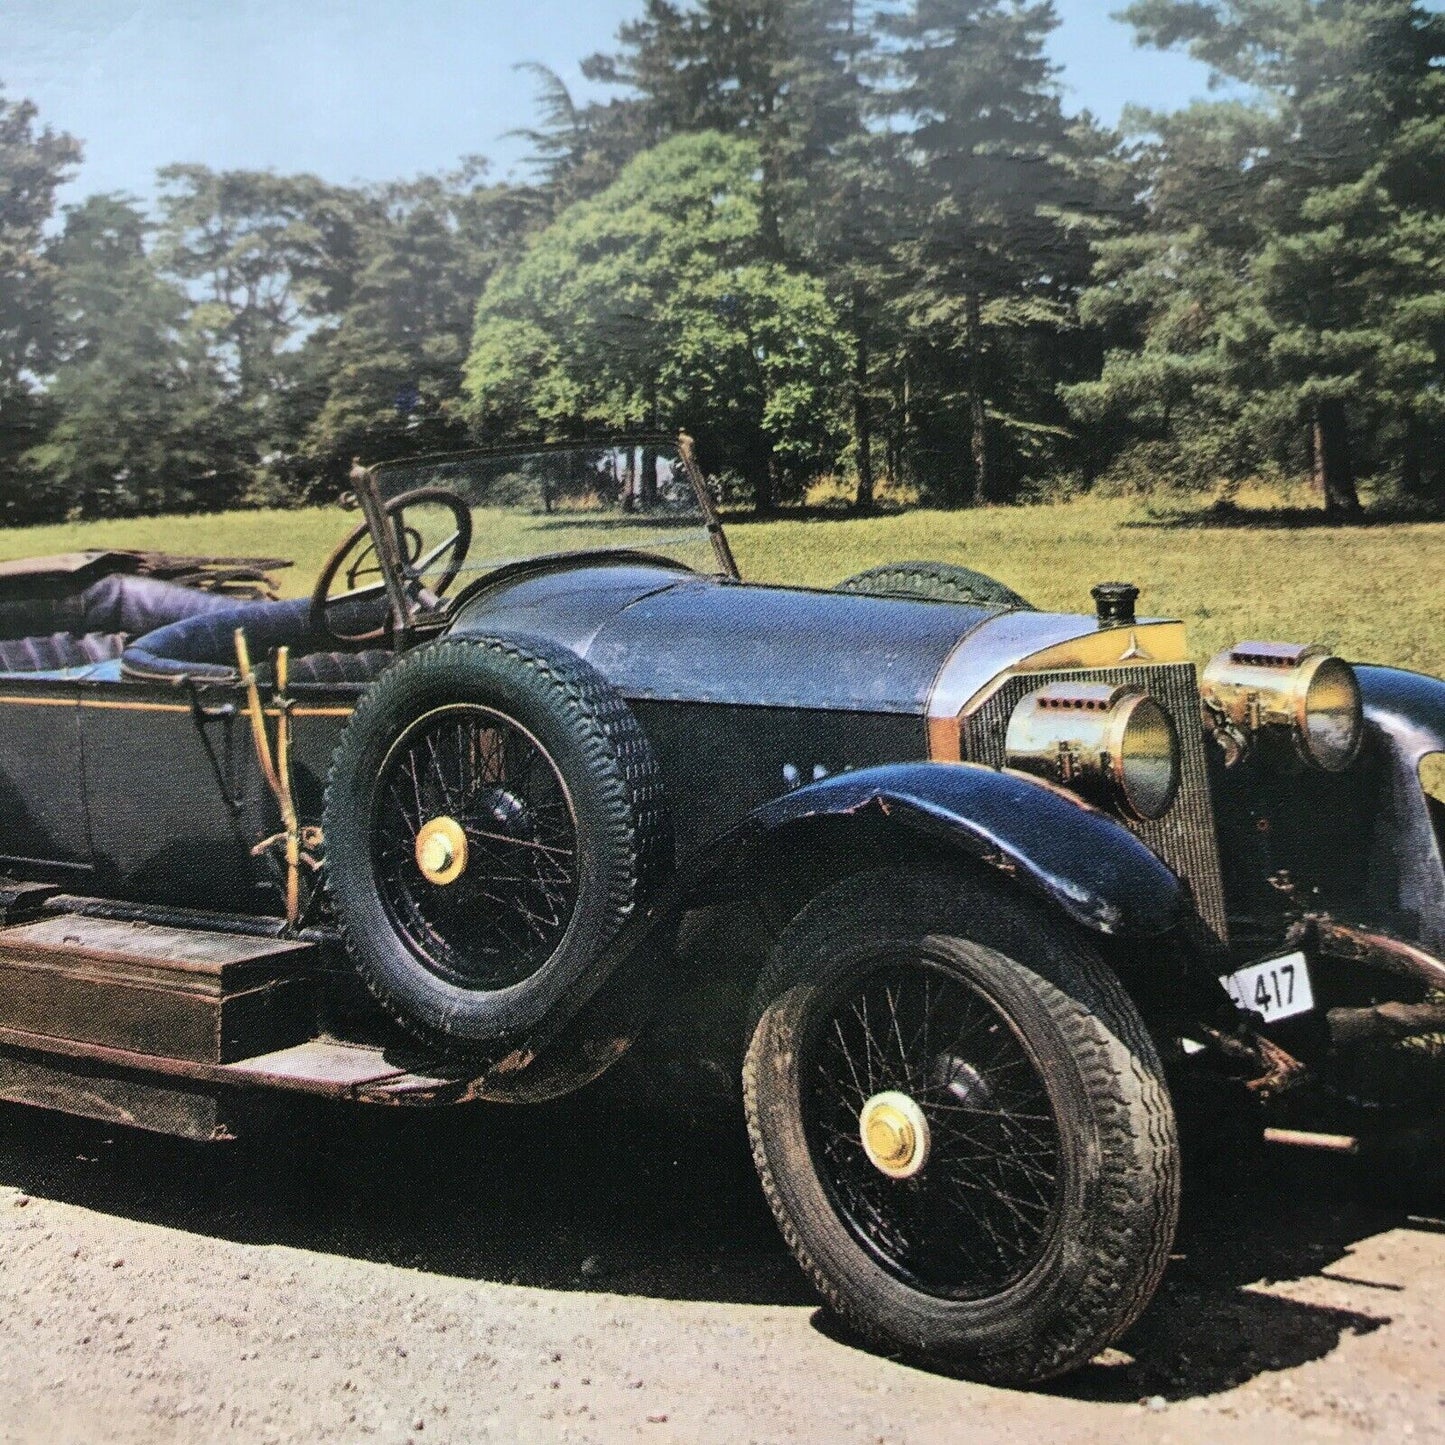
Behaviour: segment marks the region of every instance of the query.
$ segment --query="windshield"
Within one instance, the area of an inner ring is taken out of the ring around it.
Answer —
[[[400,520],[407,561],[417,574],[455,568],[462,575],[449,588],[454,594],[467,575],[557,554],[624,550],[657,553],[707,574],[722,570],[707,527],[708,519],[675,442],[652,439],[642,442],[555,446],[526,450],[455,455],[386,464],[373,469],[382,502],[401,510]],[[444,545],[469,519],[471,537],[461,557]]]

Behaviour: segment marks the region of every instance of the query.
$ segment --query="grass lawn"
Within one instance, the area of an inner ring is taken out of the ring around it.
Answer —
[[[730,523],[728,531],[745,577],[825,587],[867,566],[890,560],[929,559],[959,561],[996,576],[1045,610],[1091,612],[1088,588],[1098,580],[1129,579],[1143,588],[1142,614],[1181,617],[1189,626],[1193,653],[1202,660],[1236,639],[1255,638],[1324,642],[1353,659],[1381,661],[1445,676],[1445,523],[1396,523],[1341,527],[1298,525],[1295,515],[1261,513],[1254,526],[1233,525],[1201,511],[1170,514],[1133,499],[1088,499],[1055,504],[964,512],[914,511],[885,518]],[[333,507],[53,526],[0,532],[0,559],[104,546],[145,547],[181,552],[286,556],[296,561],[282,582],[288,596],[306,593],[326,553],[358,518]]]

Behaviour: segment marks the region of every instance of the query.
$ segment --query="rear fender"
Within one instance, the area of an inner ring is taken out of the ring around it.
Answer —
[[[1123,939],[1153,939],[1182,925],[1192,911],[1187,889],[1178,876],[1120,823],[1064,791],[1015,773],[970,764],[913,762],[843,773],[789,793],[757,809],[713,850],[704,867],[686,882],[689,892],[706,892],[712,884],[753,874],[784,845],[789,853],[808,848],[809,834],[827,821],[884,822],[928,839],[943,850],[966,856],[1044,897],[1086,931]]]

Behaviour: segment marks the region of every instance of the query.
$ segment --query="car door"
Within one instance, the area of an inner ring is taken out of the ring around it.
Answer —
[[[193,690],[189,684],[118,680],[84,689],[79,709],[84,758],[84,783],[98,888],[108,896],[150,903],[248,913],[277,911],[276,894],[265,865],[252,856],[251,846],[276,828],[266,792],[260,788],[240,687],[222,684]]]
[[[38,878],[80,888],[91,872],[92,854],[84,796],[83,750],[78,708],[79,686],[72,682],[30,680],[22,674],[0,675],[0,870],[17,877]]]

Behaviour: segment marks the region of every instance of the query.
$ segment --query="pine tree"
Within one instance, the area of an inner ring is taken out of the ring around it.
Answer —
[[[1406,0],[1141,0],[1124,12],[1146,44],[1184,47],[1244,93],[1168,116],[1137,115],[1134,125],[1158,137],[1142,150],[1150,181],[1148,230],[1136,240],[1104,248],[1088,315],[1118,329],[1100,381],[1072,392],[1069,401],[1084,418],[1122,422],[1167,444],[1184,468],[1208,479],[1308,456],[1330,513],[1357,512],[1357,455],[1376,436],[1398,439],[1405,454],[1404,482],[1420,487],[1430,437],[1441,438],[1442,290],[1441,242],[1445,202],[1445,19]]]
[[[359,234],[359,264],[351,297],[325,350],[325,402],[307,431],[304,451],[324,468],[337,487],[355,455],[372,458],[441,450],[466,444],[466,425],[456,410],[476,306],[488,276],[533,219],[532,204],[512,188],[482,186],[480,162],[455,172],[377,188]]]
[[[913,368],[933,373],[933,399],[948,428],[952,397],[965,401],[970,446],[969,487],[961,499],[976,504],[1002,495],[996,433],[1001,425],[1015,439],[1049,429],[1049,400],[1035,396],[1019,414],[1003,407],[1007,359],[1024,360],[1029,333],[1057,333],[1071,326],[1073,296],[1088,273],[1087,233],[1079,217],[1097,207],[1099,197],[1087,167],[1094,127],[1087,118],[1073,124],[1063,115],[1055,69],[1045,55],[1045,41],[1058,22],[1050,0],[919,0],[882,18],[888,87],[879,98],[900,138],[900,193],[907,207],[907,232],[899,247],[898,265],[907,279],[898,304],[909,332]]]

